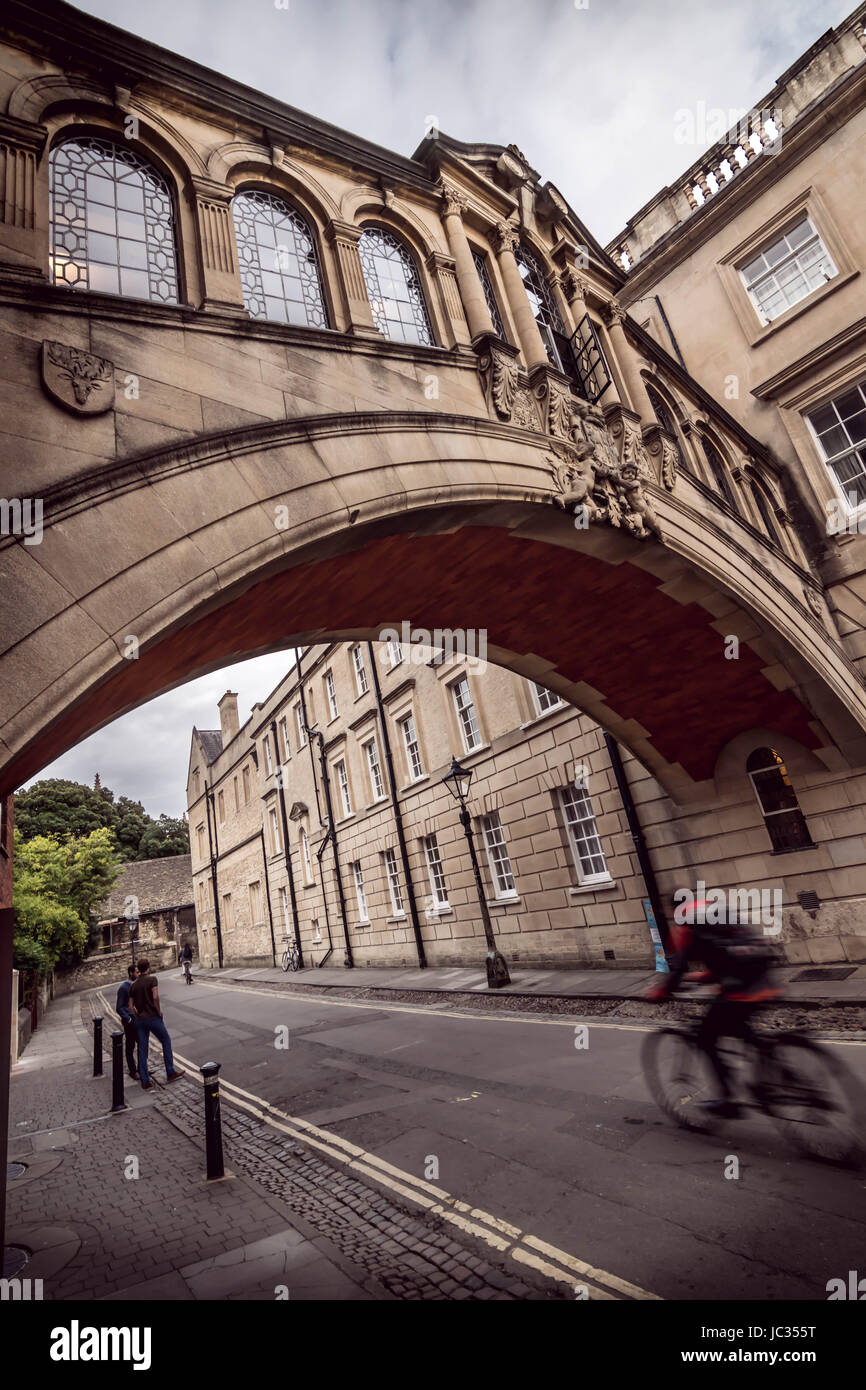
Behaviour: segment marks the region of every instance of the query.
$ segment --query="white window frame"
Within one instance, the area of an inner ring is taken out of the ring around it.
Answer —
[[[299,700],[294,706],[296,722],[296,727],[299,741],[298,748],[303,749],[306,745],[306,738],[302,708],[301,702]]]
[[[234,910],[231,892],[222,894],[222,925],[224,930],[230,930],[234,928],[235,923],[234,914]]]
[[[269,806],[269,819],[271,831],[271,835],[274,853],[280,854],[282,847],[276,806]]]
[[[389,639],[386,645],[386,651],[391,669],[402,663],[403,659],[403,652],[402,645],[399,639]]]
[[[747,294],[762,325],[768,326],[839,274],[839,270],[812,218],[804,211],[784,230],[776,233],[742,262],[737,269]],[[790,300],[784,286],[778,281],[778,271],[795,266],[803,292]],[[763,282],[775,293],[780,292],[786,303],[770,316],[765,306],[764,300],[756,287]],[[804,224],[809,228],[805,241],[793,246],[788,237]],[[815,268],[820,269],[825,267],[832,272],[814,284],[809,284],[808,273]],[[764,267],[748,278],[747,266],[754,263],[759,257],[764,257]],[[786,248],[771,265],[767,259],[768,253],[779,247],[783,242]],[[805,267],[801,265],[801,256],[817,247],[818,252]]]
[[[570,785],[559,789],[560,805],[568,837],[569,845],[580,886],[610,882],[611,878],[603,848],[591,799],[586,789]],[[600,857],[604,866],[603,870],[594,870],[585,868],[581,858],[580,839],[589,846],[588,857]],[[578,834],[578,827],[588,826],[586,833]],[[583,811],[584,815],[572,815],[572,809]],[[591,848],[593,842],[597,845],[597,849]]]
[[[280,886],[278,891],[279,895],[279,901],[286,933],[288,935],[290,930],[291,920],[289,903],[287,890],[285,886]]]
[[[314,882],[314,876],[308,836],[304,827],[302,826],[299,832],[299,841],[305,886],[311,886]]]
[[[351,801],[348,772],[345,759],[338,759],[333,763],[333,768],[338,784],[343,810],[343,820],[353,814]]]
[[[378,750],[377,739],[373,736],[363,744],[366,757],[373,801],[377,802],[385,798],[385,790]]]
[[[360,922],[367,924],[370,920],[360,861],[353,861],[352,867]]]
[[[338,718],[339,714],[337,703],[335,682],[332,670],[328,670],[324,676],[324,680],[326,695],[330,717],[329,722]]]
[[[392,916],[397,917],[406,917],[405,906],[395,850],[389,847],[382,855],[392,908]]]
[[[217,796],[218,814],[219,824],[221,825],[225,824],[226,818],[225,797],[223,789],[219,789]]]
[[[451,910],[447,895],[448,891],[437,836],[433,834],[424,837],[422,841],[431,892],[435,911]],[[444,897],[440,897],[440,881]]]
[[[363,651],[358,643],[351,648],[354,675],[357,694],[359,697],[367,693],[369,688],[363,654]]]
[[[266,776],[272,775],[273,769],[273,762],[271,753],[269,736],[266,734],[263,739],[263,747],[266,772]]]
[[[833,408],[836,418],[836,427],[842,429],[850,441],[851,435],[846,423],[839,414],[837,401],[855,391],[859,391],[866,411],[866,377],[850,382],[836,390],[833,396],[821,405],[811,407],[805,415],[806,423],[812,437],[816,451],[828,473],[830,481],[850,517],[859,519],[866,511],[866,496],[852,505],[850,498],[854,494],[850,481],[844,483],[836,471],[836,466],[852,455],[866,454],[866,440],[855,443],[833,455],[827,453],[812,417],[821,410]],[[864,490],[866,490],[866,461],[861,466],[864,477]]]
[[[464,675],[450,685],[450,689],[457,717],[465,752],[471,753],[484,746],[469,683],[468,676]]]
[[[531,685],[531,692],[536,715],[540,717],[565,705],[563,699],[555,692],[533,681]],[[551,703],[543,703],[548,696]]]
[[[426,775],[425,771],[413,713],[409,712],[397,721],[402,733],[410,783],[420,781]],[[417,762],[417,771],[414,769]]]
[[[502,901],[518,898],[513,871],[500,817],[497,811],[481,817],[481,826],[495,898]]]
[[[283,755],[282,762],[288,761],[291,757],[291,753],[289,737],[288,720],[284,714],[280,719],[278,726],[282,745]]]

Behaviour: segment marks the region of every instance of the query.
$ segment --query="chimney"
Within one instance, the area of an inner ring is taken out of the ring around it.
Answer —
[[[232,740],[239,730],[238,701],[237,693],[228,690],[218,703],[223,749]]]

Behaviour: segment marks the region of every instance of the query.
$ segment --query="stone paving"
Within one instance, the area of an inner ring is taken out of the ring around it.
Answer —
[[[91,997],[75,996],[55,1002],[13,1074],[10,1157],[29,1166],[8,1188],[8,1240],[35,1251],[27,1273],[44,1279],[45,1299],[183,1299],[420,1300],[534,1300],[570,1297],[559,1284],[496,1262],[469,1242],[457,1241],[440,1218],[408,1209],[259,1120],[226,1104],[221,1108],[227,1179],[214,1183],[205,1182],[202,1087],[189,1077],[147,1093],[132,1084],[126,1091],[130,1109],[110,1115],[110,1064],[103,1078],[91,1078]],[[110,1023],[105,1020],[104,1052],[108,1058]]]

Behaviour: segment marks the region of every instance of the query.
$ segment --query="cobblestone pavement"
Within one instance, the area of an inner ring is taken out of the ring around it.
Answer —
[[[410,1210],[252,1116],[224,1103],[222,1121],[227,1181],[205,1183],[202,1087],[189,1077],[146,1094],[131,1085],[126,1094],[132,1108],[115,1115],[105,1114],[111,1100],[110,1064],[101,1080],[89,1077],[93,996],[57,1001],[31,1044],[33,1070],[19,1066],[13,1076],[10,1157],[30,1165],[9,1187],[9,1238],[27,1243],[28,1233],[59,1228],[76,1253],[44,1282],[45,1299],[154,1298],[274,1299],[276,1286],[285,1284],[292,1299],[533,1300],[573,1298],[563,1285],[487,1257],[487,1250],[453,1239],[453,1228],[434,1215]],[[109,1056],[111,1023],[105,1019],[104,1053]],[[55,1052],[49,1051],[49,1028],[53,1028]],[[136,1159],[139,1177],[127,1177]]]

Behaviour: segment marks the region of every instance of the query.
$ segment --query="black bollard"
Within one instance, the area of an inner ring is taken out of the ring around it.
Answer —
[[[123,1031],[116,1031],[111,1034],[112,1052],[112,1113],[128,1108],[124,1099],[124,1064],[123,1049],[125,1040]]]
[[[202,1065],[201,1070],[204,1081],[206,1152],[207,1180],[223,1178],[224,1172],[219,1093],[219,1077],[220,1065],[213,1062]]]
[[[95,1016],[93,1022],[94,1026],[93,1037],[93,1077],[101,1077],[103,1073],[102,1028],[103,1020],[101,1016]]]

